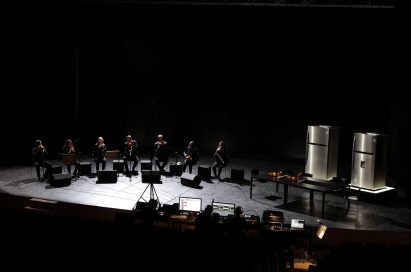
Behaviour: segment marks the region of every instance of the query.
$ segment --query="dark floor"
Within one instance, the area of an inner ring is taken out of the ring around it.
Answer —
[[[309,206],[309,191],[290,187],[288,205],[283,205],[283,187],[279,186],[279,193],[275,189],[275,183],[255,181],[253,188],[253,199],[249,198],[250,187],[249,182],[252,169],[258,169],[262,172],[277,169],[303,169],[303,166],[297,163],[283,162],[279,163],[266,160],[233,159],[230,165],[223,172],[221,177],[226,179],[222,182],[216,180],[202,181],[198,188],[182,186],[180,177],[172,176],[161,176],[162,184],[156,184],[155,188],[161,204],[168,204],[177,203],[180,196],[202,198],[202,209],[213,201],[232,203],[242,206],[246,214],[261,216],[264,210],[280,210],[284,212],[285,218],[285,223],[290,223],[291,219],[304,219],[307,226],[318,226],[318,220],[332,228],[407,231],[411,231],[411,208],[403,203],[400,198],[385,202],[384,204],[359,201],[358,206],[353,203],[348,211],[346,199],[336,195],[326,195],[325,212],[324,217],[321,217],[321,194],[314,193],[314,205]],[[46,182],[37,181],[35,169],[29,166],[14,166],[0,169],[0,191],[15,195],[41,198],[66,202],[131,210],[148,185],[141,182],[141,174],[136,176],[128,177],[121,174],[116,184],[96,184],[97,177],[81,176],[78,180],[73,180],[70,186],[58,188],[52,187]],[[229,179],[232,168],[245,170],[245,181],[236,181]],[[212,157],[202,159],[199,165],[211,165]],[[112,169],[112,162],[108,161],[106,169]],[[148,189],[143,197],[149,198]],[[402,194],[400,188],[397,192],[397,196]],[[194,173],[198,170],[195,166]]]

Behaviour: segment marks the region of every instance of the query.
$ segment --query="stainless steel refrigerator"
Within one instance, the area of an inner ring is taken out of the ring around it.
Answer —
[[[338,150],[339,142],[339,128],[330,126],[325,126],[322,125],[318,126],[308,126],[306,141],[306,158],[305,173],[311,174],[313,178],[324,180],[331,180],[332,178],[337,176]]]
[[[386,164],[388,148],[388,137],[385,135],[374,133],[354,133],[353,147],[352,152],[351,184],[363,188],[374,190],[386,187]]]

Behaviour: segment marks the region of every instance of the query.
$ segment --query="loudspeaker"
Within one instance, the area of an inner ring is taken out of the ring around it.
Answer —
[[[211,167],[209,166],[200,165],[199,167],[198,165],[198,176],[203,179],[210,179],[211,177]]]
[[[142,183],[146,183],[161,184],[161,176],[160,171],[156,170],[142,170]]]
[[[71,174],[67,174],[52,174],[49,183],[50,181],[50,185],[54,187],[62,187],[71,185]]]
[[[181,177],[181,184],[186,185],[184,186],[194,187],[198,187],[201,181],[201,179],[196,175],[185,173],[183,173]]]
[[[117,173],[123,173],[124,171],[124,161],[122,160],[113,160],[113,170],[117,171]]]
[[[117,181],[117,171],[111,170],[99,170],[98,173],[98,178],[97,183],[116,183]]]
[[[240,181],[244,180],[244,169],[232,169],[231,172],[231,179],[234,180]]]
[[[152,170],[152,164],[150,160],[141,160],[141,171],[146,170]]]
[[[81,175],[90,176],[91,174],[91,162],[80,162],[79,171],[79,175]]]
[[[182,174],[182,164],[178,164],[172,163],[170,165],[170,174],[172,175],[181,176]]]

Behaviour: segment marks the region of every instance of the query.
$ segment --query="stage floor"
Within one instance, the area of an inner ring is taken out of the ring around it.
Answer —
[[[359,202],[359,212],[352,211],[357,207],[352,203],[351,210],[347,210],[347,203],[341,196],[326,194],[325,215],[321,218],[321,194],[314,193],[314,204],[310,207],[309,200],[309,191],[296,188],[289,188],[288,204],[283,206],[283,187],[280,185],[278,194],[275,183],[254,181],[253,185],[253,199],[249,198],[250,189],[249,184],[251,169],[258,169],[262,172],[278,169],[303,169],[303,165],[296,163],[284,163],[262,160],[234,159],[229,166],[221,173],[225,181],[210,180],[201,182],[198,188],[182,186],[180,176],[161,176],[162,184],[155,184],[154,186],[161,204],[169,204],[178,203],[180,196],[202,198],[202,209],[213,201],[231,203],[242,206],[246,214],[262,216],[264,210],[279,210],[284,212],[285,223],[289,224],[292,219],[304,219],[307,226],[318,226],[318,220],[332,228],[375,230],[411,231],[411,208],[406,206],[398,200],[385,204],[379,204]],[[37,182],[35,168],[30,166],[16,166],[0,168],[0,192],[21,196],[33,197],[58,201],[104,207],[131,210],[148,185],[141,182],[141,171],[138,176],[127,177],[121,173],[116,183],[110,184],[97,184],[97,177],[82,176],[77,179],[73,179],[70,186],[58,188],[53,187],[46,182]],[[245,169],[245,181],[229,180],[231,169]],[[201,159],[200,165],[211,165],[212,157]],[[106,169],[111,170],[113,165],[109,160]],[[149,189],[144,195],[144,199],[149,199]],[[193,173],[196,174],[197,169],[195,165]],[[67,171],[63,166],[63,173]]]

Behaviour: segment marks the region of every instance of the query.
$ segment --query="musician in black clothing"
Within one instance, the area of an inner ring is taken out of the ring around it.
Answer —
[[[159,168],[161,173],[164,174],[165,172],[165,170],[164,169],[168,162],[167,146],[167,142],[164,141],[163,136],[162,134],[158,135],[158,140],[154,145],[154,151],[156,159],[155,162],[158,167]],[[160,163],[160,162],[162,162],[161,166]]]
[[[49,163],[45,162],[45,158],[48,154],[46,149],[43,145],[40,139],[35,142],[35,146],[32,150],[32,156],[36,170],[38,181],[40,181],[45,178],[44,175],[41,179],[40,169],[41,167],[46,168],[51,168],[51,166]]]
[[[199,153],[194,141],[190,141],[189,145],[186,148],[184,152],[185,161],[184,162],[182,166],[182,170],[184,173],[188,164],[190,175],[192,172],[192,167],[198,162],[199,158]]]
[[[127,162],[129,161],[133,161],[132,170],[133,175],[138,173],[135,169],[137,167],[138,163],[138,159],[137,155],[138,147],[137,141],[133,139],[131,135],[127,135],[126,137],[126,141],[124,145],[124,154],[123,158],[126,170],[126,174],[130,175],[130,171],[129,166]]]
[[[99,166],[101,162],[102,165],[102,169],[105,170],[106,162],[105,153],[106,155],[106,146],[102,137],[98,137],[97,141],[94,147],[93,153],[93,157],[96,165],[96,171],[99,171]]]
[[[221,173],[223,168],[226,167],[229,162],[229,156],[226,151],[225,144],[223,141],[220,141],[217,148],[215,154],[214,152],[215,161],[212,167],[215,178],[219,179],[221,182],[222,180],[220,177]],[[217,169],[218,166],[218,175],[216,170]]]
[[[73,143],[71,139],[67,139],[65,143],[62,148],[62,153],[65,154],[77,154],[76,150]],[[79,164],[77,161],[73,163],[75,165],[75,169],[73,173],[74,176],[78,174],[77,173],[79,168]],[[69,174],[71,174],[71,164],[67,164],[67,169]]]

